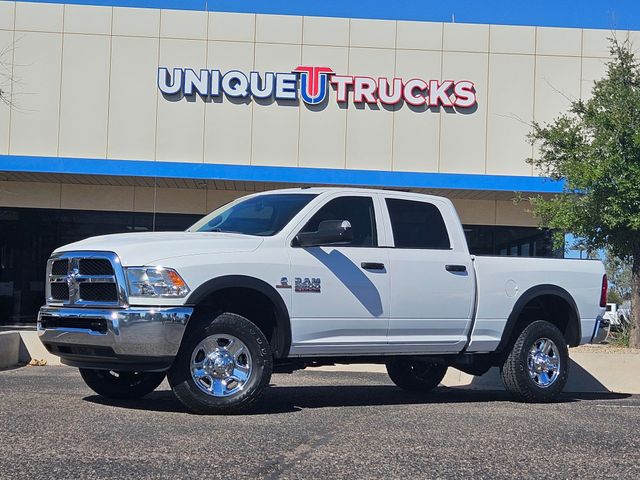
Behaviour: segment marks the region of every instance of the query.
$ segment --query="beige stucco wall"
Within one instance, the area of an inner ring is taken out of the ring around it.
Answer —
[[[151,212],[205,214],[234,199],[244,195],[249,192],[221,190],[202,188],[198,189],[184,188],[158,188],[138,186],[93,185],[58,183],[0,181],[0,207],[49,208],[55,208],[83,210],[139,212]]]
[[[570,99],[588,97],[593,81],[602,76],[609,53],[607,37],[636,41],[639,32],[554,28],[262,15],[13,2],[0,0],[0,50],[16,81],[11,92],[12,109],[0,103],[0,154],[38,156],[253,165],[467,173],[528,176],[537,173],[523,160],[536,152],[525,140],[531,120],[548,121],[568,106]],[[351,101],[345,109],[336,104],[333,91],[325,109],[257,103],[205,102],[200,98],[170,102],[157,92],[156,79],[158,66],[289,72],[299,64],[328,65],[338,74],[431,79],[466,79],[476,83],[478,109],[467,114],[446,112],[416,112],[405,106],[389,109],[356,108]],[[91,185],[89,181],[72,183],[3,181],[0,176],[0,206],[190,213],[205,213],[245,192],[207,188],[153,188],[142,186]],[[506,199],[452,198],[465,224],[536,225],[525,203],[516,204]]]
[[[592,82],[603,74],[608,53],[607,30],[593,30],[262,15],[29,3],[0,1],[0,50],[7,47],[14,74],[13,110],[0,106],[0,154],[167,161],[521,175],[533,175],[532,168],[523,161],[534,152],[525,139],[530,120],[547,121],[566,108],[570,99],[588,96]],[[415,112],[404,106],[395,110],[347,107],[341,109],[332,97],[323,111],[314,111],[303,105],[289,107],[272,104],[190,101],[171,102],[159,95],[156,83],[157,66],[252,70],[289,71],[300,64],[328,65],[340,74],[431,79],[468,79],[476,83],[478,107],[473,113]],[[628,32],[616,32],[620,41],[628,38]]]

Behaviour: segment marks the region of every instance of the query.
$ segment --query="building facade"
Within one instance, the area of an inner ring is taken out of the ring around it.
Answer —
[[[395,188],[439,194],[451,198],[458,209],[474,253],[508,255],[554,255],[547,233],[539,230],[526,202],[513,202],[517,191],[524,197],[561,192],[562,185],[540,177],[526,159],[537,153],[526,137],[532,121],[549,122],[575,99],[589,97],[593,83],[604,75],[609,54],[609,37],[632,41],[638,33],[626,31],[307,16],[168,9],[162,3],[146,8],[122,7],[133,2],[105,1],[100,5],[15,2],[1,0],[0,13],[0,131],[0,323],[31,321],[44,296],[44,262],[54,247],[86,236],[118,232],[185,228],[199,216],[241,195],[286,186],[318,184]]]

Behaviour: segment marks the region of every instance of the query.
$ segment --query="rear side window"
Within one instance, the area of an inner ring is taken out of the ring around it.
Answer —
[[[346,220],[351,223],[354,237],[349,246],[366,247],[373,247],[377,246],[377,234],[376,229],[374,205],[371,197],[351,196],[347,196],[334,199],[325,204],[309,221],[300,232],[312,232],[317,231],[320,222],[328,220]]]
[[[450,242],[445,223],[439,210],[435,205],[429,203],[398,199],[386,198],[386,204],[389,212],[394,238],[395,248],[440,249],[450,249]]]

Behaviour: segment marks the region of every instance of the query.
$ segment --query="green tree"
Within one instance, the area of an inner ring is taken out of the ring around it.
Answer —
[[[620,43],[611,39],[611,58],[604,78],[594,83],[591,99],[573,101],[567,113],[561,115],[549,124],[533,124],[529,139],[538,149],[537,155],[528,161],[538,168],[542,174],[557,180],[564,180],[564,193],[549,197],[540,196],[531,199],[534,213],[540,218],[541,225],[556,230],[560,236],[566,232],[582,238],[588,249],[607,249],[613,256],[631,264],[631,313],[632,321],[630,344],[640,348],[640,67],[628,42]]]
[[[611,287],[608,291],[607,296],[607,302],[610,303],[614,303],[618,305],[620,305],[624,302],[622,298],[616,290],[612,288]]]
[[[0,44],[0,103],[4,104],[11,107],[11,100],[9,92],[14,82],[12,68],[10,61],[12,59],[13,43],[6,46]]]
[[[605,251],[605,256],[603,260],[609,281],[610,291],[615,292],[616,296],[620,298],[620,301],[615,303],[621,303],[625,300],[630,300],[631,296],[632,276],[631,266],[629,262],[623,260],[617,257],[610,252]]]

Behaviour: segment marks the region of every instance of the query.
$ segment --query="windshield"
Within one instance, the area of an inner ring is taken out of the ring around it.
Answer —
[[[271,236],[276,234],[317,195],[313,194],[266,194],[244,199],[239,199],[217,209],[199,221],[187,230],[193,232],[220,232],[237,233],[260,236]]]

